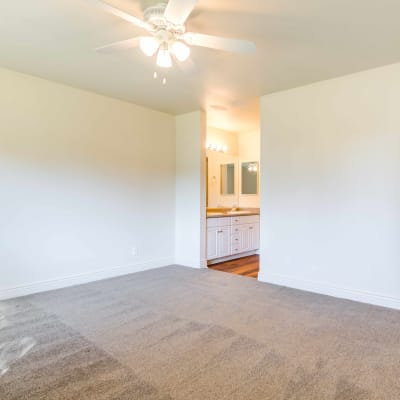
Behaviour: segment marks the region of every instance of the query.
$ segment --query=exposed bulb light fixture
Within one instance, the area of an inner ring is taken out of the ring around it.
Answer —
[[[190,49],[188,46],[181,42],[177,41],[175,41],[172,46],[172,52],[177,59],[181,62],[185,61],[189,58],[190,54]]]
[[[257,172],[258,170],[258,168],[256,164],[252,164],[254,165],[249,165],[248,170],[250,172]]]
[[[159,41],[154,37],[150,36],[140,37],[140,47],[142,51],[146,56],[150,57],[154,55],[157,51],[160,45]]]
[[[220,145],[210,143],[208,144],[207,145],[207,149],[213,151],[219,152],[226,153],[228,149],[226,145],[224,145],[218,144]]]
[[[162,68],[168,68],[172,67],[172,61],[170,53],[167,44],[165,47],[165,45],[161,47],[160,46],[157,57],[157,65]]]

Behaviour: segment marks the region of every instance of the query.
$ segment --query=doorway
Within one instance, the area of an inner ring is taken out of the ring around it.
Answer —
[[[260,226],[260,132],[258,123],[258,128],[240,131],[227,130],[208,125],[206,135],[206,179],[207,233],[206,237],[207,257],[207,266],[211,269],[222,271],[254,278],[258,277],[259,268]]]

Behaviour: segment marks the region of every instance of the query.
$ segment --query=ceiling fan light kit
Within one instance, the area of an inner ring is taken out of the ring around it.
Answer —
[[[149,7],[144,12],[144,21],[123,11],[101,0],[90,0],[106,11],[133,24],[138,27],[147,31],[149,35],[126,40],[108,45],[97,49],[100,52],[111,52],[131,48],[139,45],[140,48],[146,56],[151,57],[157,53],[157,65],[162,68],[168,68],[172,67],[172,54],[178,62],[183,62],[187,60],[191,54],[191,50],[189,46],[196,46],[209,48],[218,50],[241,53],[252,53],[256,49],[254,43],[243,40],[230,39],[206,34],[186,32],[185,24],[187,19],[199,0],[172,0]]]
[[[186,61],[189,57],[191,52],[189,47],[185,44],[181,42],[177,41],[175,41],[172,45],[172,51],[175,57],[181,62],[182,62]]]
[[[170,53],[168,47],[168,45],[163,43],[160,48],[158,52],[157,59],[157,66],[161,67],[162,68],[170,68],[172,65],[172,61]]]
[[[154,55],[157,51],[160,45],[156,38],[151,36],[140,37],[140,47],[142,51],[146,56],[150,57]]]

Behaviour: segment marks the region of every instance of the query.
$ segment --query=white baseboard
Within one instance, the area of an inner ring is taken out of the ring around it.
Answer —
[[[324,283],[309,281],[277,274],[263,273],[260,272],[258,279],[259,281],[277,285],[316,293],[354,301],[376,305],[400,310],[400,299],[362,291],[345,288],[340,288]]]
[[[0,300],[4,300],[52,290],[91,282],[115,277],[152,269],[173,264],[175,259],[167,257],[165,258],[154,259],[142,263],[126,266],[99,270],[71,276],[62,277],[50,280],[35,282],[18,286],[2,289],[0,291]]]

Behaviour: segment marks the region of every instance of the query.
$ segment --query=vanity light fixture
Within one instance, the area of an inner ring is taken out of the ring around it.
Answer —
[[[219,145],[210,143],[208,144],[207,145],[207,149],[213,151],[219,152],[226,153],[228,149],[226,145]]]
[[[248,168],[248,171],[251,172],[257,172],[258,170],[257,164],[250,164]]]

